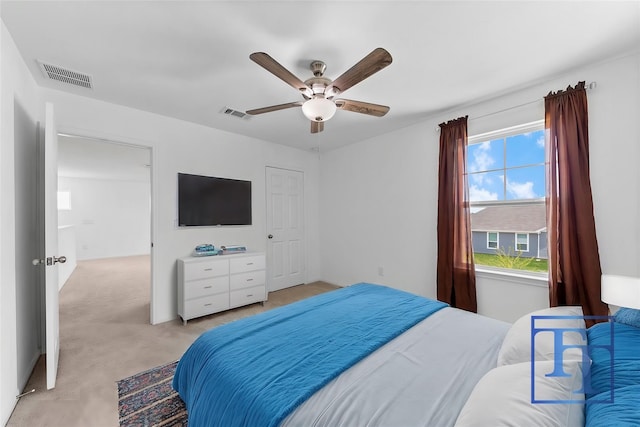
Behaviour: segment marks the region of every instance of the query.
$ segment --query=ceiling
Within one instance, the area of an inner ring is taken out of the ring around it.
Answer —
[[[414,124],[429,116],[524,87],[581,66],[636,50],[640,48],[640,1],[465,1],[39,1],[2,1],[1,16],[38,85],[140,109],[218,129],[304,149],[331,149]],[[322,60],[328,65],[325,75],[333,80],[378,46],[386,48],[392,55],[394,63],[343,93],[345,98],[391,106],[390,112],[381,118],[340,110],[326,123],[324,132],[311,135],[309,122],[297,107],[242,119],[221,113],[227,107],[241,111],[301,100],[297,91],[248,59],[251,52],[264,51],[302,80],[313,76],[307,65],[313,60]],[[43,78],[37,60],[92,76],[94,89],[82,88]]]

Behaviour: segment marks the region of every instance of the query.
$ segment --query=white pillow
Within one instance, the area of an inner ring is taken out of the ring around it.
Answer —
[[[581,361],[568,361],[563,363],[564,370],[570,377],[545,377],[546,374],[553,372],[554,361],[535,362],[535,400],[576,401],[581,403],[532,403],[531,372],[532,366],[531,362],[503,366],[492,369],[478,382],[458,416],[455,427],[584,427],[584,394],[573,392],[582,388],[582,378]]]
[[[532,331],[531,316],[584,316],[581,306],[560,306],[539,310],[523,316],[512,325],[505,337],[498,355],[497,366],[526,362],[531,361],[531,335]],[[554,356],[554,331],[540,331],[535,334],[535,360],[552,360]],[[580,317],[575,319],[535,319],[536,328],[546,327],[557,328],[573,328],[586,332],[585,320]],[[564,345],[586,345],[586,338],[575,332],[565,332],[562,337]],[[578,348],[564,350],[562,360],[582,360],[582,351]]]

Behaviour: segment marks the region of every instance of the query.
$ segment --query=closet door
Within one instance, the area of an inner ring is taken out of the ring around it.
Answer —
[[[304,201],[303,192],[304,176],[302,172],[270,167],[266,167],[267,220],[267,291],[274,291],[304,283],[305,264],[304,239]]]

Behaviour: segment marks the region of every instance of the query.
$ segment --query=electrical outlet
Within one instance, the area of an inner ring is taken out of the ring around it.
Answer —
[[[384,276],[384,268],[381,266],[379,266],[378,269],[378,275],[380,276]]]

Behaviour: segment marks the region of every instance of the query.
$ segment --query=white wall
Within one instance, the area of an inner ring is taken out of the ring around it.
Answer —
[[[547,281],[536,278],[512,275],[505,275],[493,272],[476,271],[476,288],[478,313],[500,320],[512,323],[525,314],[541,309],[549,307],[549,293]]]
[[[435,130],[439,123],[468,114],[470,135],[542,119],[544,115],[543,96],[583,80],[597,82],[597,88],[588,92],[590,127],[590,157],[595,216],[603,273],[639,276],[640,239],[639,216],[640,176],[637,164],[640,159],[640,54],[636,53],[572,71],[560,77],[541,81],[528,88],[505,94],[490,100],[431,117],[414,126],[322,154],[320,211],[321,223],[321,254],[324,280],[341,285],[364,281],[386,284],[430,297],[435,297],[437,200],[438,134]],[[512,297],[504,297],[503,281],[483,278],[478,290],[484,314],[507,320],[539,308],[545,288],[520,290]],[[513,298],[529,299],[530,304],[512,305]],[[384,277],[378,274],[378,267],[383,267]],[[536,296],[527,298],[531,291]]]
[[[230,244],[246,244],[250,250],[266,251],[265,169],[266,165],[283,167],[303,171],[305,175],[307,262],[306,280],[311,281],[321,278],[317,243],[319,239],[318,210],[318,157],[316,153],[299,150],[221,131],[162,116],[52,90],[42,89],[44,100],[53,102],[56,109],[59,131],[70,134],[103,138],[109,140],[152,147],[153,247],[153,278],[154,282],[152,323],[158,323],[174,319],[176,315],[176,259],[190,254],[195,246],[203,242],[213,242],[217,245]],[[177,172],[251,180],[253,184],[253,226],[182,229],[175,227]]]
[[[426,123],[321,154],[321,195],[320,206],[321,228],[321,252],[324,280],[343,286],[362,281],[385,284],[426,296],[434,297],[432,276],[436,266],[435,250],[436,194],[434,190],[437,177],[437,142],[434,156],[428,138],[433,132],[433,125]],[[381,266],[383,277],[378,274]]]
[[[58,180],[58,191],[70,191],[72,210],[58,210],[59,225],[75,225],[77,259],[81,260],[146,254],[150,254],[150,182],[103,179],[73,178],[60,176]]]
[[[265,166],[273,166],[298,170],[304,173],[306,244],[306,281],[320,280],[321,275],[318,244],[319,240],[318,199],[319,174],[317,154],[228,133],[190,123],[57,91],[37,88],[4,25],[2,24],[1,114],[0,177],[1,192],[0,205],[1,236],[0,251],[1,298],[0,323],[1,354],[0,363],[0,422],[6,423],[16,402],[15,397],[19,392],[16,353],[17,328],[16,321],[16,245],[21,245],[20,236],[16,236],[14,202],[16,197],[14,170],[28,165],[14,165],[14,98],[20,99],[26,112],[36,121],[43,121],[45,100],[53,102],[60,132],[146,146],[152,148],[153,268],[152,273],[154,282],[152,323],[158,323],[174,319],[176,315],[176,258],[190,254],[194,246],[203,242],[243,244],[256,251],[266,251],[265,204]],[[178,171],[250,180],[253,184],[253,225],[241,227],[179,229],[175,228],[177,175]],[[36,301],[29,311],[36,319],[39,307]]]
[[[33,296],[34,282],[29,282],[33,267],[30,262],[36,255],[31,253],[34,242],[21,234],[24,227],[16,219],[16,215],[29,216],[28,209],[33,200],[21,198],[17,199],[17,193],[32,185],[23,175],[22,171],[34,171],[34,159],[30,158],[29,151],[33,146],[31,127],[38,121],[38,97],[37,88],[9,33],[3,23],[0,29],[0,49],[2,53],[0,77],[1,83],[0,124],[0,293],[0,425],[6,423],[16,403],[15,395],[19,394],[32,368],[32,364],[39,353],[37,346],[39,338],[39,300],[31,301],[24,300]],[[23,286],[32,291],[24,293]],[[31,211],[35,212],[35,206],[31,206]]]

